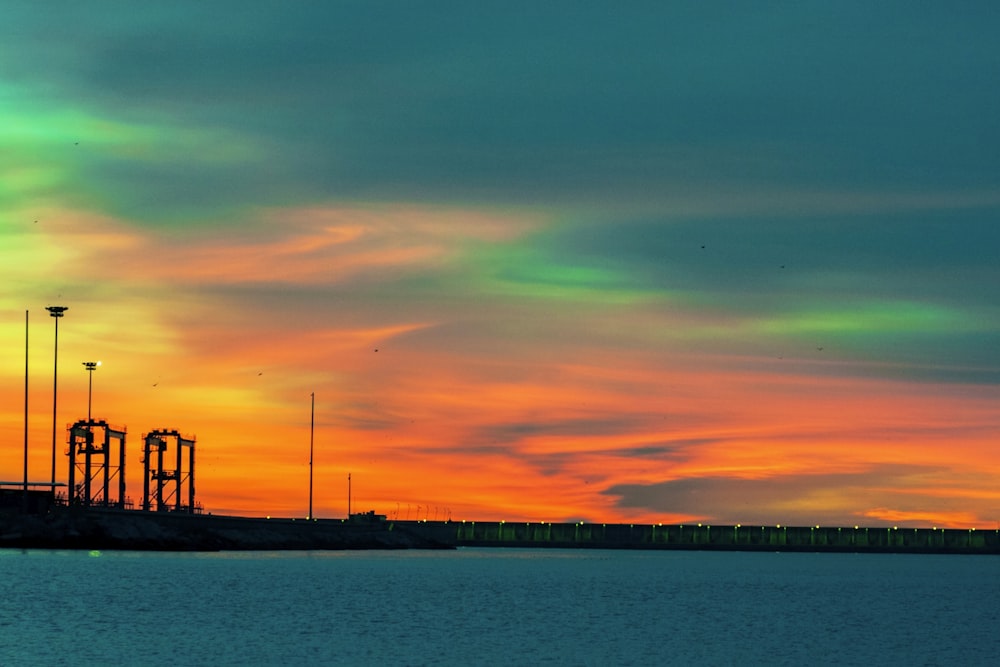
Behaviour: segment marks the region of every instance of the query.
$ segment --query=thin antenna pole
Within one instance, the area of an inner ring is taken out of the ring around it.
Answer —
[[[29,401],[28,397],[29,387],[28,381],[29,373],[28,355],[29,331],[29,311],[26,309],[25,316],[25,379],[24,402],[24,432],[23,487],[23,510],[26,514],[28,510],[28,413]]]
[[[347,480],[348,478],[348,518],[350,521],[351,515],[351,473],[348,473]]]
[[[315,407],[315,392],[311,393],[311,416],[310,439],[309,474],[309,505],[308,518],[313,519],[313,463],[314,441]]]

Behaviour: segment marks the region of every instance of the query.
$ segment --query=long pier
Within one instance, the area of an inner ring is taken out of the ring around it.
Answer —
[[[961,529],[941,528],[784,526],[780,525],[639,524],[519,522],[493,521],[461,521],[457,522],[396,522],[420,531],[421,525],[438,539],[450,541],[453,537],[455,546],[552,548],[670,549],[708,550],[850,552],[990,554],[1000,554],[1000,529]]]

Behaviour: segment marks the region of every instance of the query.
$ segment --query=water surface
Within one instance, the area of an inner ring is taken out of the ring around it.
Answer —
[[[193,665],[622,665],[689,664],[988,665],[1000,660],[1000,556],[503,549],[461,549],[454,551],[373,551],[181,553],[0,550],[0,665],[180,664]]]

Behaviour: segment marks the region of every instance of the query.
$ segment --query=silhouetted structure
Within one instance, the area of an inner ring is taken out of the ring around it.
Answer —
[[[56,504],[55,487],[66,486],[61,483],[53,484],[46,482],[29,482],[26,494],[23,482],[0,481],[0,512],[7,510],[21,510],[24,506],[24,511],[29,514],[41,515],[50,511]]]
[[[92,394],[93,378],[93,372],[102,364],[101,360],[96,362],[82,362],[85,368],[88,372],[88,421],[91,417]]]
[[[112,507],[125,508],[125,449],[126,429],[122,427],[112,427],[103,420],[89,419],[74,422],[69,429],[69,449],[68,501],[70,505]],[[118,484],[118,497],[113,502],[110,498],[110,483],[117,478]],[[112,441],[118,443],[117,464],[112,464]],[[77,471],[82,475],[82,481],[76,482]]]
[[[155,497],[155,511],[171,511],[196,513],[195,494],[195,439],[182,436],[176,429],[157,429],[143,435],[144,443],[143,461],[144,465],[144,484],[142,509],[149,512],[152,508]],[[169,456],[168,451],[172,442],[175,454],[175,468],[171,470],[164,469],[164,460]],[[183,469],[184,461],[183,450],[186,446],[189,453],[186,473]],[[182,486],[187,486],[187,505],[183,503]],[[155,488],[151,488],[150,482],[155,482]]]
[[[54,361],[53,384],[53,409],[52,432],[51,463],[51,482],[54,486],[56,482],[56,454],[57,432],[57,398],[58,376],[58,344],[59,320],[69,308],[64,306],[46,306],[46,309],[54,319],[55,323]]]

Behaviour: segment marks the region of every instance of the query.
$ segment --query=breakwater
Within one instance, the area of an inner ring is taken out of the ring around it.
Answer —
[[[319,519],[261,518],[127,510],[62,508],[43,514],[0,513],[0,548],[97,549],[184,551],[257,550],[304,550],[454,548],[451,532],[423,526],[415,531],[409,527],[378,522]]]
[[[454,522],[396,522],[401,525],[415,525],[417,532],[422,524],[441,538],[444,529],[457,546],[555,548],[669,549],[772,551],[1000,554],[1000,530],[884,527],[850,527],[677,524],[623,524],[480,521]]]
[[[83,511],[67,508],[43,514],[0,513],[0,547],[94,549],[168,550],[299,550],[443,548],[468,547],[650,549],[980,554],[1000,554],[1000,530],[886,527],[849,527],[680,524],[631,524],[480,521],[427,521],[369,520],[264,518],[105,509]]]

